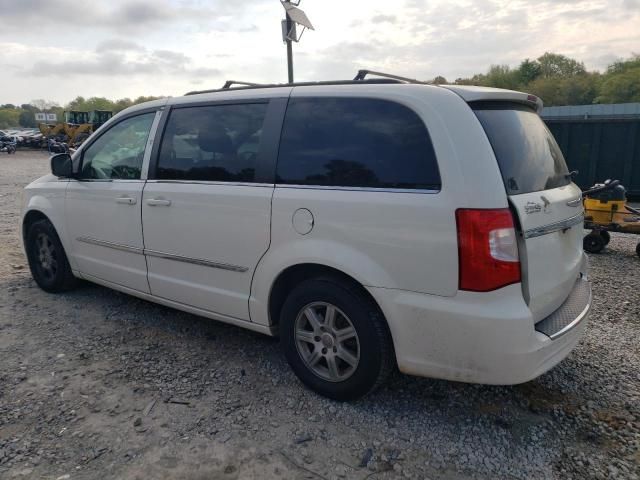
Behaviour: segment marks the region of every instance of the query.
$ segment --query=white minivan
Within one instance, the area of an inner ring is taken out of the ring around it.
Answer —
[[[22,220],[23,240],[33,278],[47,292],[61,292],[83,279],[171,307],[281,338],[283,352],[300,381],[319,393],[341,401],[360,397],[380,385],[395,368],[407,374],[486,384],[517,384],[537,377],[567,356],[582,336],[591,302],[586,258],[582,250],[583,214],[580,189],[573,184],[560,149],[538,114],[543,103],[535,96],[513,91],[476,87],[427,85],[389,78],[219,89],[150,102],[123,110],[93,134],[72,157],[64,153],[51,158],[52,173],[26,186]]]

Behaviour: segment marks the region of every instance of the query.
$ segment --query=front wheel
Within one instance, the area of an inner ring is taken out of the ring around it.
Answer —
[[[281,344],[285,355],[294,372],[305,385],[320,394],[333,399],[343,401],[356,399],[365,395],[383,383],[393,369],[394,363],[393,347],[387,326],[376,305],[360,292],[341,280],[328,277],[307,280],[298,285],[289,295],[281,311],[280,324]]]
[[[25,245],[30,269],[33,277],[39,287],[48,292],[54,293],[68,290],[76,286],[76,280],[73,275],[64,250],[53,225],[48,220],[44,219],[35,222],[28,227]]]

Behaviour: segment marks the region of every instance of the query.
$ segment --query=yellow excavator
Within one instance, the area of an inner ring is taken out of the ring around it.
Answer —
[[[113,113],[111,111],[99,110],[95,110],[88,112],[81,112],[83,113],[87,113],[87,118],[86,122],[80,123],[74,128],[73,133],[70,137],[70,146],[77,147],[83,143],[90,135],[112,117]]]
[[[66,127],[65,123],[51,124],[44,123],[40,123],[38,126],[40,131],[45,139],[49,138],[53,138],[61,136],[66,135],[65,127]]]
[[[65,117],[65,121],[57,124],[49,124],[41,123],[39,126],[40,131],[46,139],[52,139],[58,142],[64,142],[70,147],[76,148],[94,132],[98,128],[112,117],[113,113],[111,111],[99,110],[94,110],[89,112],[83,111],[67,111],[64,113]]]

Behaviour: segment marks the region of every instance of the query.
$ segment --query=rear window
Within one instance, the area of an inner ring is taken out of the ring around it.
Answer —
[[[514,195],[546,190],[563,186],[570,183],[567,166],[561,151],[553,136],[539,116],[535,111],[523,105],[506,103],[478,103],[471,105],[486,133],[496,156],[508,195]]]
[[[390,101],[367,98],[340,98],[321,97],[317,98],[292,98],[288,105],[281,139],[277,169],[277,183],[288,184],[391,189],[418,189],[439,190],[441,185],[435,154],[425,125],[415,112],[404,106]]]

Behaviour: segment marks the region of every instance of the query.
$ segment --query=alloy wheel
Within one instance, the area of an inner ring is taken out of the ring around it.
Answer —
[[[315,302],[302,307],[295,321],[295,341],[298,353],[309,370],[322,379],[333,382],[340,382],[349,378],[357,369],[360,358],[360,343],[355,327],[347,315],[333,304],[326,302]]]

